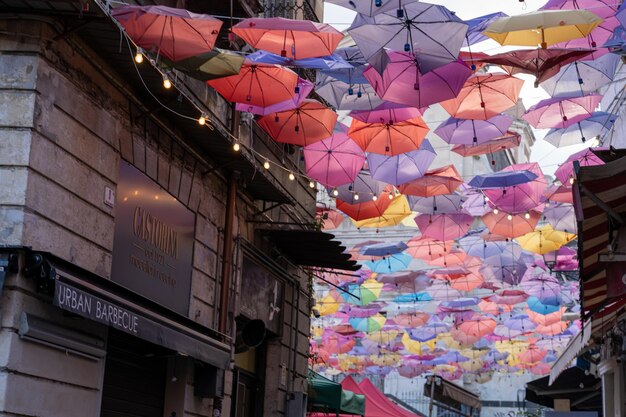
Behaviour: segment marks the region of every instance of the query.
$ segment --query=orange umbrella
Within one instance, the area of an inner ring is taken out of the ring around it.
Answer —
[[[400,314],[392,318],[393,322],[398,325],[412,327],[412,328],[419,327],[427,323],[432,315],[422,312],[414,312],[412,313]]]
[[[332,136],[337,117],[336,113],[319,102],[311,99],[305,99],[298,108],[283,111],[264,116],[258,119],[258,123],[275,141],[303,146],[306,146]]]
[[[539,325],[535,328],[535,332],[540,334],[553,336],[554,335],[559,334],[565,331],[568,326],[568,322],[559,321],[561,322],[556,322],[552,324],[543,326],[544,325]]]
[[[244,62],[239,73],[239,74],[207,81],[208,84],[220,93],[223,97],[232,102],[244,103],[256,106],[264,107],[291,99],[294,95],[298,80],[297,74],[289,69],[276,65],[254,64]]]
[[[431,265],[447,267],[448,266],[458,265],[464,263],[464,262],[468,256],[466,253],[460,250],[452,250],[442,255],[426,262]]]
[[[384,191],[378,199],[366,202],[354,204],[350,204],[338,199],[336,201],[336,208],[354,220],[363,220],[382,216],[391,203],[392,201],[388,196],[390,195],[389,191]]]
[[[565,306],[560,308],[560,309],[554,312],[545,315],[540,313],[535,312],[529,309],[526,309],[526,313],[531,321],[532,321],[538,325],[544,326],[548,326],[560,322],[562,319],[563,314],[566,310]]]
[[[495,328],[497,324],[495,320],[488,317],[482,316],[475,316],[470,319],[463,322],[458,325],[458,329],[464,333],[471,336],[480,337],[484,336],[492,332]]]
[[[338,212],[334,210],[330,209],[325,209],[319,210],[318,208],[317,213],[318,218],[322,223],[322,227],[324,230],[328,230],[337,228],[346,218]]]
[[[451,194],[464,182],[457,170],[453,165],[448,165],[443,167],[428,171],[423,177],[405,184],[399,186],[398,189],[403,194],[427,197],[436,195]]]
[[[458,278],[451,280],[451,287],[460,291],[471,291],[479,287],[483,284],[484,280],[479,274],[474,273],[470,273]],[[497,304],[496,307],[497,310]]]
[[[476,75],[468,79],[457,97],[440,103],[445,110],[452,116],[456,118],[486,120],[499,114],[514,106],[517,102],[524,81],[508,75],[488,73],[484,74]]]
[[[343,38],[343,34],[328,24],[314,22],[307,20],[295,20],[276,17],[272,18],[248,18],[233,26],[232,31],[252,46],[292,59],[301,59],[331,55]]]
[[[347,135],[354,140],[364,151],[392,156],[412,151],[419,148],[429,129],[420,116],[403,121],[392,123],[366,123],[354,118]]]
[[[527,213],[513,215],[500,211],[497,214],[493,212],[488,213],[481,217],[483,221],[491,233],[509,238],[513,238],[521,236],[534,230],[541,216],[539,212],[532,210]]]
[[[404,251],[415,258],[427,260],[433,260],[444,255],[452,249],[453,241],[440,241],[424,236],[411,238],[407,243],[408,248]]]
[[[498,315],[500,311],[499,310],[499,305],[496,303],[484,298],[478,304],[479,309],[485,313],[491,314],[494,315]]]

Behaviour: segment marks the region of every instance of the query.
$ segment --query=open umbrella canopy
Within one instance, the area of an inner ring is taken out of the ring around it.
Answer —
[[[336,132],[332,134],[332,136],[307,146],[303,150],[307,175],[327,187],[335,187],[351,183],[353,182],[365,163],[365,155],[361,148],[345,134]]]
[[[551,98],[543,100],[533,106],[523,115],[523,119],[536,128],[566,128],[574,124],[591,116],[603,97],[597,93],[585,96],[579,97],[573,97]]]
[[[551,129],[544,138],[545,141],[557,147],[576,145],[586,142],[588,139],[592,139],[610,131],[614,123],[617,119],[616,115],[604,112],[594,112],[590,117],[575,123],[566,128],[560,129]]]
[[[483,189],[492,188],[510,187],[530,182],[538,178],[538,175],[532,172],[525,170],[512,170],[508,171],[502,171],[486,174],[476,175],[469,183],[470,186]]]
[[[456,60],[465,37],[467,26],[464,22],[446,8],[442,6],[418,2],[403,5],[400,13],[396,10],[380,13],[358,26],[350,28],[348,32],[367,60],[382,48],[413,53],[418,59],[420,70],[424,73]]]
[[[325,70],[347,69],[354,68],[351,64],[344,60],[340,55],[334,54],[318,57],[299,59],[293,59],[274,54],[263,50],[259,50],[246,56],[247,60],[260,63],[273,64],[303,68]]]
[[[434,132],[449,144],[463,144],[468,145],[484,143],[502,136],[506,134],[514,119],[506,114],[500,114],[486,120],[460,119],[450,118],[443,122]]]
[[[353,69],[349,69],[328,71],[318,71],[316,75],[315,88],[316,93],[337,110],[372,110],[380,106],[384,102],[377,95],[372,87],[362,75],[364,68],[358,67]]]
[[[240,37],[253,47],[294,59],[299,59],[324,56],[332,54],[343,37],[341,33],[328,24],[320,23],[304,20],[295,20],[275,17],[273,18],[251,18],[245,19],[232,27],[232,32]]]
[[[418,58],[410,53],[398,52],[381,49],[370,61],[376,60],[376,64],[365,70],[363,74],[374,88],[376,92],[382,99],[401,104],[422,108],[435,103],[456,97],[467,79],[471,75],[471,71],[461,60],[454,61],[434,69],[424,74],[420,73]]]
[[[596,59],[587,61],[573,62],[562,67],[557,74],[541,83],[541,87],[552,97],[564,97],[576,95],[585,95],[593,92],[612,81],[616,72],[620,59],[618,55],[614,54],[606,54]]]
[[[379,228],[393,226],[400,224],[403,220],[412,214],[412,212],[405,197],[403,196],[398,196],[392,199],[391,203],[380,216],[358,221],[357,220],[353,220],[354,225],[358,228],[366,227],[369,228]]]
[[[604,164],[604,161],[602,160],[593,152],[594,148],[588,148],[571,155],[568,158],[555,172],[556,178],[564,185],[569,186],[574,178],[574,171],[573,164],[575,160],[582,166],[591,166]]]
[[[528,13],[520,15],[500,18],[488,26],[483,33],[503,45],[532,46],[540,46],[544,49],[551,45],[577,38],[585,37],[597,26],[601,23],[602,19],[590,11],[582,10],[549,10]]]
[[[486,120],[491,118],[513,107],[517,102],[524,81],[520,79],[504,74],[487,73],[474,75],[468,79],[458,95],[454,98],[441,103],[442,107],[452,116],[456,118]]]
[[[457,194],[444,194],[428,197],[421,197],[409,196],[409,202],[413,210],[423,214],[442,214],[459,212],[463,212],[462,205],[466,198]]]
[[[391,254],[393,255],[386,256],[381,259],[374,261],[369,261],[365,262],[365,266],[374,272],[379,273],[391,273],[406,269],[412,258],[408,255],[403,253]]]
[[[353,204],[337,199],[336,204],[337,209],[341,211],[352,219],[355,220],[363,220],[382,216],[391,203],[391,199],[387,198],[388,192],[384,191],[379,199],[373,200]]]
[[[562,66],[571,63],[591,54],[595,50],[591,49],[540,49],[533,50],[521,50],[511,51],[487,57],[483,61],[503,67],[509,74],[514,75],[520,73],[530,74],[536,76],[535,86],[557,74]]]
[[[520,135],[511,132],[507,132],[507,135],[493,139],[478,145],[473,144],[471,145],[456,145],[452,147],[451,151],[464,156],[474,156],[488,154],[492,154],[519,146],[521,139]],[[492,159],[492,163],[494,163]]]
[[[332,136],[337,117],[336,113],[318,101],[307,99],[302,102],[297,108],[283,111],[264,116],[258,119],[258,124],[277,142],[293,144],[303,146],[309,145]]]
[[[372,177],[380,181],[395,185],[399,185],[423,177],[430,165],[436,157],[436,153],[428,140],[424,140],[419,149],[405,153],[402,153],[394,156],[390,156],[373,153],[369,153],[367,157],[368,164]]]
[[[514,214],[523,213],[536,208],[543,202],[545,192],[547,188],[547,183],[541,169],[537,163],[527,163],[523,164],[515,164],[504,168],[501,172],[521,171],[522,170],[529,171],[538,176],[531,181],[509,187],[493,188],[483,189],[483,193],[488,199],[488,203],[495,209],[503,211],[507,213]]]
[[[533,210],[532,210],[527,213],[514,215],[503,212],[498,212],[497,214],[493,212],[485,214],[482,218],[483,221],[491,233],[509,238],[514,238],[533,231],[541,216],[541,214]]]
[[[314,84],[307,80],[299,77],[294,91],[294,95],[286,100],[273,104],[265,106],[259,105],[255,105],[248,103],[236,103],[236,110],[263,116],[279,112],[296,108],[303,102],[314,89]]]
[[[403,5],[417,1],[418,0],[364,0],[360,1],[348,0],[328,0],[327,2],[337,5],[367,16],[373,16],[380,13],[395,11],[402,7]]]
[[[416,150],[420,147],[429,129],[421,117],[418,117],[396,123],[366,123],[353,119],[348,134],[364,151],[374,153],[392,156]]]
[[[539,254],[543,254],[557,250],[562,246],[573,240],[576,236],[575,234],[555,230],[549,225],[538,228],[534,231],[521,236],[516,239],[522,248],[531,252]]]
[[[422,235],[434,239],[445,241],[461,237],[468,231],[473,221],[473,217],[467,214],[461,213],[450,213],[448,214],[434,214],[436,215],[425,214],[419,215],[414,219]]]
[[[353,182],[336,187],[332,194],[339,199],[351,204],[362,203],[377,199],[382,196],[383,191],[388,190],[388,185],[372,177],[369,171],[363,170],[357,174],[357,175]],[[386,210],[387,206],[384,207]]]
[[[410,182],[400,185],[398,188],[402,194],[425,197],[447,194],[452,194],[463,182],[463,180],[453,164],[443,167],[432,170],[426,172],[424,176]]]
[[[297,74],[290,70],[281,66],[260,64],[243,63],[239,74],[208,81],[207,83],[221,94],[223,97],[232,102],[243,103],[255,106],[264,107],[284,101],[292,99],[295,94],[295,89],[298,82],[298,78]]]
[[[556,230],[572,233],[576,233],[577,229],[576,218],[573,206],[568,204],[554,204],[556,205],[551,205],[544,210],[543,215],[544,219]]]
[[[238,74],[245,60],[243,55],[225,50],[216,49],[207,52],[189,57],[175,62],[163,56],[157,57],[153,52],[149,55],[159,62],[163,68],[174,68],[198,80],[204,81]]]
[[[172,61],[179,61],[197,55],[209,52],[213,49],[223,21],[208,15],[193,13],[186,10],[164,6],[151,6],[123,5],[123,6],[111,8],[111,15],[121,24],[125,31],[135,44],[144,49],[166,57]]]
[[[415,118],[422,115],[417,108],[400,106],[393,103],[385,103],[375,109],[369,111],[365,110],[355,110],[349,113],[351,118],[367,123],[395,123]]]
[[[484,30],[493,22],[498,19],[503,17],[507,17],[506,13],[500,12],[497,12],[471,19],[464,22],[468,25],[468,30],[466,35],[465,46],[470,46],[475,44],[489,39],[490,38],[483,34]]]
[[[550,0],[541,8],[544,10],[573,10],[575,9],[590,10],[595,14],[602,18],[606,18],[614,15],[618,11],[618,6],[614,0]]]

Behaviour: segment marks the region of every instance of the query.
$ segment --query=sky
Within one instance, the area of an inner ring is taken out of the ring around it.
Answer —
[[[545,4],[548,0],[527,0],[523,2],[516,0],[428,0],[429,3],[442,5],[455,12],[460,18],[465,20],[500,11],[510,15],[522,14],[536,10]],[[561,148],[556,148],[542,140],[548,130],[542,129],[533,129],[537,140],[532,148],[531,161],[538,162],[546,174],[552,174],[565,159],[573,153],[590,145],[578,145]],[[339,30],[345,30],[353,20],[355,13],[345,8],[328,3],[324,4],[324,22],[331,24]],[[526,81],[520,95],[527,109],[541,100],[549,97],[541,87],[535,89],[533,76],[515,75]],[[502,48],[494,41],[487,41],[473,47],[472,51],[483,51],[489,54],[495,54],[516,48]]]

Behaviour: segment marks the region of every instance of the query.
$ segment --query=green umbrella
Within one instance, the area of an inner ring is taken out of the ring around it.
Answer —
[[[242,55],[219,49],[215,50],[188,58],[180,61],[174,62],[162,56],[158,58],[160,64],[163,68],[168,69],[173,68],[201,81],[205,81],[238,74],[245,59]],[[154,54],[149,54],[150,58],[155,58]]]

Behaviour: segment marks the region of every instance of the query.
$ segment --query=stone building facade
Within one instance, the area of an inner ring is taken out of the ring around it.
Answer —
[[[195,92],[196,101],[210,113],[211,128],[199,126],[194,121],[178,117],[150,98],[141,84],[115,62],[133,59],[123,44],[108,43],[117,54],[99,48],[107,38],[120,40],[109,20],[93,3],[67,1],[59,14],[34,9],[27,13],[20,7],[0,15],[0,370],[0,416],[158,416],[269,416],[298,415],[306,384],[309,326],[309,278],[306,271],[281,254],[262,230],[280,227],[299,230],[314,221],[315,195],[307,179],[287,180],[288,170],[263,170],[258,154],[275,164],[297,170],[293,156],[266,140],[251,119],[241,118],[213,91],[189,79],[177,79],[181,87]],[[166,292],[158,303],[148,294],[168,279],[153,274],[156,280],[130,290],[112,269],[124,254],[116,248],[124,196],[117,192],[125,180],[124,168],[133,172],[156,198],[166,199],[177,208],[171,213],[188,213],[191,223],[189,274],[172,275],[189,289],[176,308]],[[236,332],[256,318],[251,329],[256,348],[242,345]],[[172,109],[187,99],[171,91],[169,97],[153,93]],[[273,287],[273,301],[260,294],[251,298],[248,293],[258,287]],[[155,73],[148,66],[140,70],[148,87],[154,88]],[[110,305],[108,317],[87,309],[87,303]],[[233,137],[238,138],[243,148],[239,154],[232,150]],[[98,38],[92,34],[103,27],[111,29]],[[260,319],[266,337],[258,335]],[[230,258],[223,254],[231,244]],[[228,224],[228,210],[235,214]],[[253,147],[257,153],[244,152]]]

